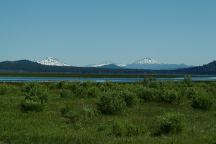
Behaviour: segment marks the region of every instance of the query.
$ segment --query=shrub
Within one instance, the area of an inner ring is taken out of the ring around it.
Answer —
[[[131,107],[135,105],[137,103],[137,99],[136,95],[131,92],[127,91],[123,91],[120,93],[126,103],[127,107]]]
[[[30,83],[30,84],[26,86],[24,91],[25,93],[25,99],[22,103],[21,101],[21,110],[25,112],[30,111],[34,111],[38,112],[42,111],[44,107],[43,105],[46,101],[47,103],[48,97],[47,99],[48,95],[48,94],[47,90],[42,87],[38,84],[34,83]]]
[[[75,111],[67,106],[61,109],[61,115],[68,120],[69,120],[69,122],[76,124],[78,124],[83,121],[84,123],[88,122],[93,119],[93,118],[97,116],[97,111],[94,111],[96,110],[92,108],[94,107],[88,106],[82,107],[84,108],[78,111]]]
[[[76,82],[73,82],[69,83],[65,89],[67,88],[68,89],[72,91],[72,92],[76,92],[74,91],[79,87],[80,83]]]
[[[88,92],[86,88],[86,87],[81,86],[78,86],[74,87],[74,88],[72,92],[78,97],[83,98],[88,96]]]
[[[149,86],[149,88],[153,88],[158,89],[162,87],[163,85],[163,83],[159,81],[156,81],[152,82]]]
[[[206,110],[210,109],[213,103],[213,99],[208,95],[209,94],[203,91],[200,91],[197,95],[192,98],[192,102],[191,106],[196,109],[201,109]]]
[[[158,90],[149,88],[139,88],[136,93],[137,93],[138,97],[143,101],[145,102],[150,101],[154,101],[158,99],[156,98],[158,98],[160,93],[159,92]]]
[[[61,108],[61,112],[62,116],[70,120],[70,122],[74,123],[78,121],[79,117],[77,113],[71,110],[70,108],[66,107],[62,109]]]
[[[181,132],[182,132],[182,131],[184,127],[184,119],[183,115],[182,115],[178,113],[167,113],[159,117],[158,118],[156,122],[156,128],[154,132],[154,135],[159,136],[163,134],[177,134]]]
[[[127,131],[127,135],[128,137],[139,136],[140,135],[140,131],[139,127],[135,126],[137,125],[131,124],[130,123],[126,125]]]
[[[62,89],[66,86],[66,82],[64,81],[60,81],[62,82],[58,82],[56,86],[57,86],[57,89]]]
[[[184,96],[188,98],[189,99],[191,99],[197,95],[198,93],[197,89],[193,88],[189,88],[191,87],[183,89],[182,94]]]
[[[5,85],[1,85],[0,88],[0,95],[5,95],[8,91],[8,86]]]
[[[29,83],[31,84],[27,85],[24,92],[25,92],[25,99],[28,100],[36,102],[41,102],[39,103],[43,104],[48,101],[48,93],[47,89],[44,89],[41,85],[34,83]]]
[[[120,113],[124,111],[126,107],[126,103],[123,98],[118,94],[120,93],[114,92],[108,92],[104,94],[99,100],[97,104],[97,107],[100,112],[104,114],[115,114]]]
[[[105,90],[110,89],[112,89],[117,86],[112,82],[110,81],[106,81],[106,82],[102,84],[102,88]]]
[[[88,97],[98,97],[100,95],[100,91],[99,88],[95,87],[90,87],[87,92]]]
[[[145,77],[143,81],[142,80],[142,84],[145,86],[148,86],[155,82],[156,82],[156,78],[152,76],[148,76],[146,77]]]
[[[93,107],[86,106],[82,109],[81,113],[83,121],[84,120],[90,120],[97,116],[97,111],[96,113],[95,109],[91,108]]]
[[[123,136],[131,137],[140,135],[140,131],[138,127],[128,122],[123,122],[118,120],[114,120],[116,121],[113,121],[111,127],[111,131],[112,135],[116,136],[117,137],[125,137]]]
[[[12,85],[6,84],[1,84],[0,87],[0,95],[4,95],[10,93],[16,94],[14,93],[16,93],[18,89]]]
[[[84,81],[86,82],[82,82],[79,84],[80,86],[85,88],[94,87],[95,83],[96,82],[88,81]]]
[[[114,121],[112,125],[112,129],[110,130],[112,130],[112,134],[117,137],[121,137],[126,135],[127,133],[127,131],[124,124],[122,122],[118,121]]]
[[[39,103],[32,101],[31,101],[26,100],[22,102],[21,105],[21,110],[24,112],[32,111],[36,112],[40,112],[43,111],[44,107],[44,106]]]
[[[69,90],[63,89],[62,91],[61,89],[60,96],[62,98],[72,98],[73,97],[73,93]]]
[[[181,98],[184,98],[182,97],[184,96],[181,97],[177,91],[175,90],[163,90],[165,91],[161,92],[159,100],[161,102],[172,104],[179,104],[181,102]]]
[[[191,76],[189,75],[185,75],[184,78],[183,82],[189,87],[192,86],[193,81],[192,80]]]

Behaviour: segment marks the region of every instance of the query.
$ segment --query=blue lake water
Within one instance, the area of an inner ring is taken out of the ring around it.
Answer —
[[[0,82],[50,82],[67,81],[82,81],[80,82],[86,81],[103,82],[109,81],[116,82],[135,82],[144,80],[144,78],[87,78],[69,77],[0,77]],[[191,80],[196,81],[216,81],[216,76],[196,76],[191,78],[193,79]],[[162,81],[179,81],[184,79],[184,77],[178,77],[176,78],[157,78],[157,80]]]

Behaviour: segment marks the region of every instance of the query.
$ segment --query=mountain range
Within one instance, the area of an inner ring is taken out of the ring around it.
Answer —
[[[101,68],[114,69],[141,69],[158,70],[172,70],[184,68],[186,68],[190,67],[184,64],[168,64],[162,63],[158,61],[151,58],[142,58],[144,59],[137,60],[129,64],[118,64],[113,62],[107,61],[100,64],[94,64],[85,66],[88,67]],[[36,62],[43,65],[54,66],[71,66],[67,64],[66,64],[58,59],[53,57],[48,57],[48,58],[38,61],[34,61]]]
[[[162,63],[158,61],[151,58],[144,58],[139,60],[138,60],[129,64],[119,64],[112,62],[106,62],[101,64],[89,65],[87,66],[90,67],[107,68],[114,69],[118,68],[135,69],[142,69],[159,70],[172,70],[185,68],[192,67],[184,64],[168,64]]]
[[[25,72],[48,73],[64,73],[85,74],[216,74],[216,61],[214,61],[208,64],[201,66],[191,67],[172,70],[154,70],[134,69],[128,69],[120,67],[121,68],[116,67],[113,69],[104,67],[106,66],[100,67],[83,67],[65,66],[67,65],[62,66],[48,65],[41,64],[37,62],[26,60],[20,60],[18,61],[8,61],[0,62],[0,72],[18,72],[20,73]],[[110,64],[109,66],[115,66],[111,64]]]

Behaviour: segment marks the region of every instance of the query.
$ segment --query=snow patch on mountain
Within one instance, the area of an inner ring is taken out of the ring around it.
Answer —
[[[162,64],[160,62],[151,58],[145,58],[138,60],[132,63],[133,64],[137,64],[141,65],[148,64]]]
[[[54,66],[71,66],[62,62],[58,59],[53,57],[46,57],[48,58],[38,61],[36,62],[43,65]]]
[[[127,66],[124,64],[117,64],[113,62],[109,61],[106,61],[100,64],[87,65],[89,66],[87,67],[101,67],[109,65],[115,65],[121,67]]]
[[[95,64],[89,66],[91,67],[99,67],[112,64],[112,62],[108,61],[105,62],[100,64]]]

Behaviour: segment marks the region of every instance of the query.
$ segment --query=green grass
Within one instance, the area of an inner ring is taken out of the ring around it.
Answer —
[[[141,144],[145,143],[150,144],[216,144],[216,107],[215,102],[216,82],[200,82],[192,83],[191,88],[205,90],[207,94],[211,96],[213,104],[208,110],[204,109],[196,109],[191,106],[192,98],[181,93],[189,87],[182,82],[151,82],[146,85],[145,83],[122,84],[114,83],[65,83],[60,90],[57,83],[40,83],[41,87],[48,90],[48,102],[44,104],[44,110],[41,112],[23,112],[20,107],[21,102],[25,99],[25,90],[26,84],[0,84],[0,88],[7,89],[0,94],[0,143],[17,144],[72,144]],[[125,91],[133,93],[139,100],[138,102],[131,107],[127,107],[123,112],[116,114],[102,114],[97,109],[97,104],[102,96],[110,92],[111,91],[118,92]],[[184,128],[179,134],[166,134],[159,136],[153,136],[154,128],[158,119],[157,118],[167,113],[174,113],[172,112],[184,115]],[[136,93],[137,89],[144,89],[173,90],[183,97],[181,103],[167,103],[157,98],[150,101],[146,101],[140,100]],[[120,123],[120,128],[116,128],[121,132],[127,130],[124,126],[127,124],[139,129],[139,133],[135,135],[130,136],[126,134],[121,136],[117,136],[112,132],[113,124],[116,121]],[[66,108],[69,110],[76,113],[77,119],[72,121],[66,116],[62,115],[61,109]],[[100,93],[95,93],[95,96],[86,92],[79,96],[79,93],[75,93],[77,88],[87,91],[93,87],[97,87],[100,91]],[[60,95],[62,89],[70,91],[72,96],[62,97]],[[95,112],[97,114],[91,114]]]

